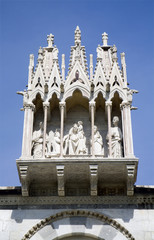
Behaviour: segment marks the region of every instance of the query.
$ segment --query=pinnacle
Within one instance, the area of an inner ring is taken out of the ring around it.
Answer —
[[[80,31],[80,29],[78,25],[77,24],[76,31]]]

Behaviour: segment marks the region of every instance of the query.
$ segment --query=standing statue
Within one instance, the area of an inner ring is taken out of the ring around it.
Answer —
[[[102,49],[100,45],[99,44],[96,50],[97,52],[97,58],[100,58],[98,59],[102,58]]]
[[[57,47],[55,45],[52,52],[53,54],[53,59],[58,59],[58,54],[59,52]]]
[[[104,155],[103,142],[102,135],[101,137],[99,130],[98,132],[97,126],[94,126],[94,154],[97,155]]]
[[[40,122],[40,128],[39,130],[34,132],[33,134],[32,145],[32,153],[35,158],[40,158],[42,157],[43,149],[43,124],[44,123]]]
[[[115,60],[117,57],[117,48],[114,44],[111,50],[112,50],[112,56]]]
[[[69,130],[69,134],[65,135],[63,140],[64,144],[64,153],[65,155],[68,151],[68,154],[73,155],[85,154],[87,153],[86,142],[86,137],[84,135],[83,127],[83,123],[82,121],[78,121],[78,124],[75,123],[71,129]]]
[[[86,138],[84,134],[83,127],[83,122],[82,121],[78,121],[78,131],[79,143],[77,151],[77,154],[87,154],[86,142]]]
[[[56,129],[54,136],[54,150],[56,154],[60,154],[60,132]]]
[[[117,116],[114,116],[113,119],[112,124],[113,122],[113,127],[111,127],[111,156],[114,158],[121,158],[122,156],[122,136],[121,129],[118,127],[119,119]],[[107,141],[109,141],[109,136],[107,133]]]
[[[68,144],[69,148],[69,153],[70,155],[74,155],[77,154],[78,147],[79,143],[78,128],[78,125],[76,124],[75,123],[71,129],[71,132],[69,134]]]

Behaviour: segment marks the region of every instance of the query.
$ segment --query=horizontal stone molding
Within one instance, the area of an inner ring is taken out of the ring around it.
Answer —
[[[79,205],[77,204],[85,205],[89,204],[94,205],[104,205],[105,208],[111,207],[112,204],[114,209],[114,205],[121,205],[121,208],[124,208],[127,204],[131,205],[135,205],[135,208],[140,208],[142,207],[140,206],[138,207],[137,205],[143,205],[142,208],[146,208],[146,204],[148,208],[154,208],[154,197],[151,193],[151,195],[145,196],[142,195],[138,196],[92,196],[94,197],[88,196],[73,196],[71,197],[67,196],[63,197],[55,196],[36,196],[31,197],[13,196],[0,196],[0,208],[6,208],[10,206],[27,206],[27,208],[35,205],[36,206],[41,206],[46,205],[50,206],[57,205]]]

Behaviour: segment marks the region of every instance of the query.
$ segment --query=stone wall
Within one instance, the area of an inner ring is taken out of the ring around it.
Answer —
[[[65,237],[73,236],[73,234],[77,234],[82,237],[86,236],[88,240],[96,238],[108,240],[112,239],[117,240],[131,239],[142,240],[150,240],[154,239],[154,210],[150,209],[139,209],[113,208],[109,209],[105,208],[91,208],[87,205],[87,210],[78,207],[77,210],[67,209],[71,207],[69,205],[64,209],[60,209],[57,205],[57,207],[52,206],[52,208],[42,209],[38,207],[29,207],[23,206],[22,208],[14,209],[0,210],[0,239],[5,240],[20,240],[24,237],[27,232],[29,232],[29,237],[23,239],[42,240],[57,239]],[[72,237],[71,239],[76,239]]]

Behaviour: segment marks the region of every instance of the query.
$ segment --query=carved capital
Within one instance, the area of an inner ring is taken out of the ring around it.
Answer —
[[[43,102],[43,106],[45,110],[46,109],[49,107],[49,102]]]
[[[91,101],[93,102],[89,102],[89,104],[90,108],[94,108],[96,104],[95,101]]]
[[[127,195],[129,196],[133,196],[134,194],[134,184],[135,170],[135,165],[128,165],[126,166],[127,170]]]
[[[58,185],[58,195],[61,196],[65,196],[65,192],[64,179],[64,165],[57,165],[56,167],[57,171],[57,175]]]
[[[27,109],[32,109],[33,112],[35,109],[35,105],[32,103],[27,103],[25,102],[23,106],[24,110]]]
[[[120,105],[120,109],[123,110],[125,108],[130,108],[130,106],[131,106],[129,102],[122,102]]]
[[[59,105],[61,109],[64,109],[66,105],[66,102],[59,102]]]
[[[20,176],[22,187],[22,196],[29,196],[29,188],[28,173],[28,167],[27,165],[23,165],[19,167]]]
[[[106,101],[105,103],[106,107],[111,107],[112,105],[112,101]]]
[[[91,196],[97,196],[97,188],[98,174],[98,165],[89,165],[90,171],[90,186]]]

